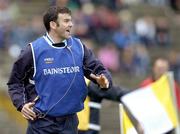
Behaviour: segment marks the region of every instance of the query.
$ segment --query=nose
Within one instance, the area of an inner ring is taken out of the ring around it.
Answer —
[[[73,26],[73,22],[71,20],[69,23],[69,27],[72,27]]]

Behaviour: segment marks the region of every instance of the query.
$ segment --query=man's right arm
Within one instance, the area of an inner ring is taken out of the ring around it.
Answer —
[[[24,50],[22,50],[20,55],[16,61],[15,62],[12,69],[8,83],[7,82],[8,88],[8,92],[12,101],[14,105],[17,109],[18,111],[22,111],[21,110],[23,106],[26,102],[25,87],[25,79],[26,81],[28,76],[29,78],[29,72],[31,72],[33,68],[33,61],[31,49],[29,44]]]

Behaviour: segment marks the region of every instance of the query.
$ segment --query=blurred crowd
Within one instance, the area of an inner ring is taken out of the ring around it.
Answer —
[[[152,58],[150,48],[162,48],[162,50],[169,50],[167,56],[170,63],[170,67],[175,73],[175,77],[178,82],[180,82],[180,53],[173,50],[173,44],[169,20],[164,16],[155,17],[145,13],[144,16],[139,17],[135,17],[133,13],[129,10],[130,4],[147,3],[152,5],[161,7],[170,5],[175,12],[179,12],[180,5],[178,0],[105,0],[48,0],[49,5],[53,5],[68,6],[72,11],[73,15],[74,27],[73,31],[74,35],[81,38],[86,45],[94,50],[98,57],[109,70],[113,73],[121,72],[138,77],[146,76],[149,71]],[[19,54],[19,50],[33,40],[41,35],[45,33],[42,23],[42,15],[34,14],[30,19],[25,19],[20,15],[24,14],[20,10],[21,7],[16,3],[10,0],[0,0],[0,49],[4,51],[9,51],[11,56],[15,57]],[[29,2],[32,0],[18,0],[25,2]]]

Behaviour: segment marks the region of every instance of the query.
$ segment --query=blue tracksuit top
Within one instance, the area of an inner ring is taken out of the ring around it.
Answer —
[[[53,46],[46,36],[44,36],[31,43],[31,47],[33,55],[34,67],[34,73],[35,89],[37,93],[40,98],[35,105],[35,108],[42,112],[52,116],[61,116],[75,113],[83,109],[83,103],[87,93],[86,85],[84,80],[83,65],[83,60],[84,52],[83,47],[80,40],[72,37],[66,40],[65,47],[57,47]]]

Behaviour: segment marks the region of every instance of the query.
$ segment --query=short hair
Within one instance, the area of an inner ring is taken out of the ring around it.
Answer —
[[[160,60],[168,63],[169,65],[169,62],[167,58],[165,57],[159,57],[155,58],[155,60],[153,62],[153,67],[155,65],[158,60]]]
[[[48,32],[50,31],[50,22],[52,21],[56,22],[58,17],[58,15],[59,13],[64,14],[70,14],[71,16],[71,10],[66,7],[51,6],[45,13],[43,17],[43,22],[45,27]]]

